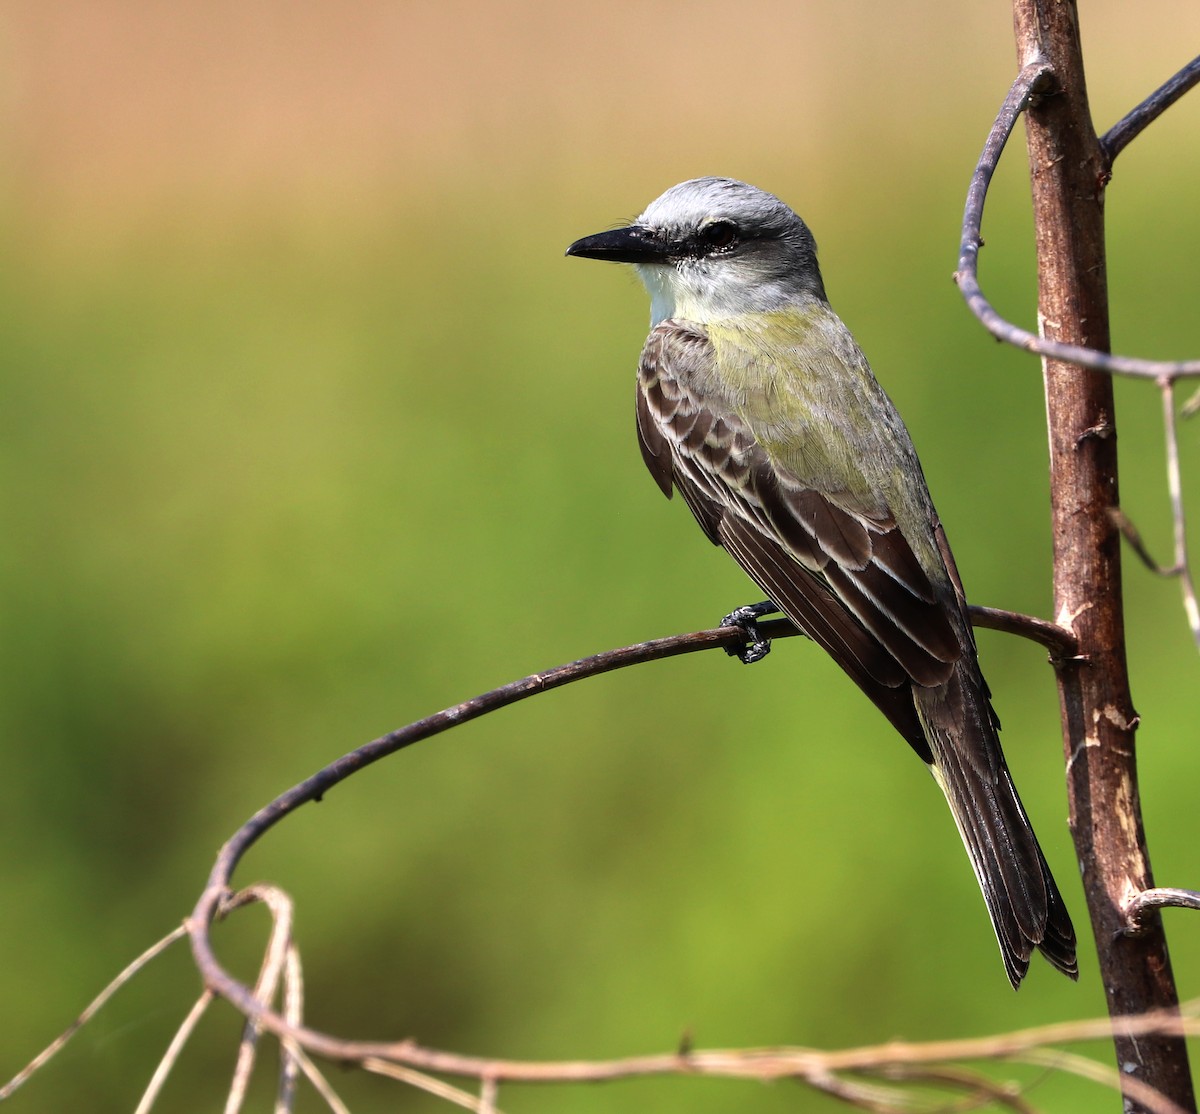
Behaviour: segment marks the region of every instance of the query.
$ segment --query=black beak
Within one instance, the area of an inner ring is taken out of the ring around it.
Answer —
[[[663,262],[667,257],[667,248],[663,241],[648,230],[637,225],[630,226],[600,233],[579,239],[567,249],[566,255],[617,262],[634,263]]]

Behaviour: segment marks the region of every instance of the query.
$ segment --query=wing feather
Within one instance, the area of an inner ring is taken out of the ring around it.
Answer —
[[[725,516],[720,525],[720,540],[728,552],[774,602],[807,636],[823,648],[884,714],[925,763],[933,761],[911,695],[908,678],[897,662],[845,609],[820,578],[799,564],[780,546],[740,518]]]
[[[732,412],[715,414],[700,390],[714,354],[703,330],[677,322],[665,322],[650,334],[639,371],[638,420],[640,442],[652,474],[664,491],[677,486],[710,539],[724,546],[784,612],[828,650],[857,683],[895,687],[904,678],[926,687],[946,682],[963,650],[958,630],[889,510],[870,513],[806,484],[771,457],[744,420]]]
[[[658,486],[669,499],[673,492],[672,473],[672,456],[668,442],[651,411],[648,389],[637,391],[637,428],[639,444],[644,462]]]
[[[1013,986],[1020,983],[1035,947],[1068,976],[1077,977],[1074,930],[1004,762],[986,684],[978,670],[965,597],[944,534],[929,501],[919,491],[905,512],[925,510],[930,538],[918,538],[926,565],[900,527],[882,492],[852,475],[845,478],[847,490],[835,489],[834,445],[797,443],[795,427],[770,416],[779,399],[753,410],[741,404],[713,373],[713,346],[702,327],[668,320],[651,331],[639,369],[638,426],[643,457],[663,492],[678,488],[711,541],[723,545],[773,602],[840,665],[930,766],[945,793],[983,893]],[[892,445],[919,470],[906,437]],[[889,407],[875,416],[904,433]],[[746,414],[769,431],[774,440],[758,438]],[[759,367],[771,391],[770,369]]]

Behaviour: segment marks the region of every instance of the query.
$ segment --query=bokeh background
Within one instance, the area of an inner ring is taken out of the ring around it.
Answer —
[[[1048,614],[1046,442],[1037,363],[985,337],[951,285],[967,176],[1016,67],[1005,3],[615,3],[215,0],[202,4],[16,0],[1,15],[0,461],[3,775],[0,779],[0,1075],[9,1075],[65,1025],[118,968],[192,909],[218,846],[255,808],[347,749],[420,716],[530,672],[616,645],[705,626],[755,591],[645,475],[633,437],[633,371],[648,312],[643,291],[625,270],[562,258],[569,241],[632,216],[671,183],[703,173],[730,173],[780,193],[817,231],[829,292],[907,418],[974,601]],[[1078,986],[1037,964],[1019,996],[1011,993],[951,818],[920,764],[818,651],[793,639],[752,670],[714,653],[661,663],[558,691],[402,753],[305,808],[247,857],[238,880],[272,879],[295,895],[312,1024],[344,1035],[391,1037],[503,1057],[606,1057],[672,1048],[686,1031],[699,1047],[784,1043],[823,1046],[978,1034],[1104,1012],[1068,837],[1053,678],[1036,646],[983,631],[979,639],[1020,787],[1085,940]],[[1193,94],[1122,156],[1109,195],[1114,334],[1118,350],[1163,357],[1195,356],[1200,98]],[[1129,563],[1126,581],[1144,804],[1160,882],[1198,885],[1196,656],[1174,585]],[[129,1111],[198,985],[182,948],[145,973],[10,1104],[20,1111]],[[1200,9],[1192,0],[1084,3],[1084,35],[1096,121],[1105,128],[1197,51]],[[507,1112],[836,1109],[793,1086],[676,1080],[571,1090],[504,1089]],[[985,221],[984,283],[1001,309],[1028,326],[1035,320],[1027,186],[1020,137],[1001,170]],[[1124,503],[1164,561],[1170,540],[1157,392],[1119,384]],[[216,1110],[228,1080],[238,1020],[216,1007],[168,1087],[162,1110]],[[334,1072],[355,1111],[446,1109],[383,1082]],[[1115,1098],[1030,1072],[1034,1100],[1055,1111],[1113,1108]],[[1200,940],[1191,918],[1167,914],[1182,993],[1200,994]],[[252,911],[218,934],[228,962],[248,976],[267,918]],[[1200,452],[1184,427],[1188,504],[1200,520]]]

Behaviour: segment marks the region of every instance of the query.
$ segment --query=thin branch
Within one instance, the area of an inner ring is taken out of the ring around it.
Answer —
[[[982,292],[978,280],[978,254],[983,242],[981,235],[982,216],[988,188],[1002,152],[1019,116],[1036,97],[1052,92],[1055,86],[1054,70],[1040,58],[1022,68],[999,112],[986,141],[969,186],[964,213],[958,268],[953,277],[969,308],[985,327],[1000,340],[1019,348],[1054,359],[1115,374],[1157,379],[1200,375],[1200,360],[1169,362],[1114,355],[1092,348],[1046,339],[1022,329],[1001,317]]]
[[[857,1078],[846,1078],[833,1074],[815,1073],[805,1078],[806,1084],[821,1092],[872,1114],[921,1114],[928,1109],[928,1104],[921,1103],[917,1095],[894,1084],[882,1085],[873,1081],[865,1082]]]
[[[968,609],[972,625],[1017,635],[1039,643],[1048,649],[1053,660],[1068,660],[1077,654],[1077,643],[1073,634],[1065,628],[1043,619],[1019,613],[969,604]]]
[[[299,950],[289,938],[284,969],[284,1016],[289,1025],[298,1026],[303,1022],[304,987],[303,973]],[[278,1094],[276,1106],[277,1114],[294,1110],[298,1077],[301,1067],[295,1046],[288,1043],[283,1043]]]
[[[1200,910],[1200,892],[1170,887],[1155,887],[1132,895],[1125,904],[1125,914],[1135,927],[1139,924],[1144,911],[1169,907],[1177,907],[1195,910]]]
[[[325,1076],[302,1049],[292,1041],[286,1039],[284,1043],[290,1055],[299,1066],[303,1073],[332,1112],[332,1114],[350,1114],[349,1108],[345,1105],[329,1083]]]
[[[370,742],[346,754],[264,806],[241,827],[222,848],[210,875],[208,887],[191,919],[205,923],[214,915],[226,915],[237,899],[227,897],[227,886],[242,855],[277,822],[304,803],[320,800],[325,793],[360,770],[415,743],[509,705],[582,679],[652,661],[717,648],[727,648],[744,644],[747,638],[741,628],[725,626],[647,641],[602,652],[539,673],[535,673],[438,712]],[[996,609],[971,606],[970,611],[973,623],[1029,638],[1065,655],[1075,652],[1070,633],[1044,620]],[[774,640],[802,634],[788,619],[779,618],[758,624],[763,639]]]
[[[0,1087],[0,1101],[7,1099],[66,1045],[71,1038],[104,1006],[114,993],[127,983],[146,965],[169,947],[187,934],[188,926],[182,923],[129,963],[101,992],[84,1010],[69,1027],[8,1082]]]
[[[403,1082],[435,1096],[470,1110],[475,1114],[502,1114],[489,1099],[483,1096],[479,1098],[429,1075],[382,1058],[368,1057],[361,1061],[363,1069]]]
[[[987,1104],[1003,1106],[1019,1114],[1036,1114],[1035,1108],[1025,1100],[1019,1088],[1010,1083],[999,1083],[978,1072],[950,1066],[912,1068],[906,1065],[894,1065],[882,1071],[886,1078],[906,1083],[925,1083],[938,1084],[968,1091],[964,1098],[949,1107],[944,1103],[937,1106],[938,1114],[943,1114],[947,1111],[969,1110]]]
[[[232,895],[229,888],[232,875],[244,852],[277,823],[305,803],[316,800],[351,775],[408,746],[516,702],[584,678],[651,661],[709,649],[745,644],[745,633],[737,627],[721,627],[653,640],[596,654],[541,673],[533,674],[431,715],[351,751],[276,798],[253,815],[221,848],[205,889],[187,923],[195,960],[205,984],[232,1002],[251,1021],[274,1016],[262,996],[231,977],[217,961],[208,935],[211,924],[245,902],[264,899],[255,887]],[[1045,645],[1055,654],[1067,657],[1074,653],[1074,641],[1068,632],[1044,620],[996,609],[971,607],[973,623],[1022,635]],[[768,640],[789,637],[802,633],[787,619],[778,619],[759,624],[760,635]],[[298,1026],[269,1027],[276,1033],[308,1031]]]
[[[875,1114],[956,1114],[994,1105],[1004,1107],[1019,1114],[1036,1114],[1034,1108],[1022,1097],[1019,1086],[1008,1082],[997,1082],[979,1071],[944,1065],[930,1066],[889,1065],[876,1070],[854,1073],[850,1078],[834,1074],[822,1075],[814,1073],[805,1077],[804,1082],[815,1089]],[[940,1093],[930,1094],[914,1091],[914,1085],[940,1089]],[[944,1093],[947,1088],[954,1094],[948,1098]],[[885,1080],[883,1086],[874,1080]]]
[[[335,1114],[349,1113],[304,1049],[408,1083],[481,1114],[495,1114],[499,1082],[547,1083],[597,1082],[666,1075],[695,1075],[764,1080],[792,1078],[867,1109],[881,1111],[967,1111],[989,1101],[1023,1114],[1033,1114],[1017,1087],[955,1065],[970,1060],[1018,1060],[1061,1068],[1109,1085],[1120,1085],[1120,1076],[1080,1058],[1071,1061],[1046,1046],[1109,1038],[1115,1033],[1129,1038],[1159,1033],[1200,1036],[1200,1000],[1187,1004],[1183,1013],[1169,1009],[1145,1016],[1061,1023],[997,1036],[912,1044],[901,1042],[826,1052],[805,1048],[774,1048],[678,1052],[617,1060],[542,1062],[492,1060],[423,1048],[412,1042],[371,1042],[340,1040],[300,1025],[299,956],[289,942],[284,967],[286,1017],[274,1013],[257,997],[251,1022],[279,1036],[290,1056]],[[209,987],[194,1006],[172,1040],[139,1105],[139,1114],[148,1113],[214,992]],[[256,901],[270,901],[273,914],[272,953],[289,920],[291,901],[273,886],[250,886],[230,897],[223,908],[226,913]],[[958,1098],[935,1103],[841,1077],[842,1072],[894,1082],[941,1084],[961,1092]],[[1141,894],[1143,907],[1182,903],[1200,909],[1200,893],[1164,889]],[[1136,1097],[1154,1114],[1178,1114],[1178,1109],[1142,1083],[1134,1082]],[[130,965],[112,985],[119,985],[181,934],[178,930]],[[431,1072],[479,1080],[479,1098],[433,1077]],[[272,954],[267,955],[262,971],[280,967]],[[98,999],[85,1015],[89,1018],[102,1002]]]
[[[282,818],[306,802],[319,800],[333,787],[359,771],[415,743],[509,705],[584,678],[652,661],[715,648],[745,644],[746,636],[739,627],[721,627],[652,640],[595,654],[539,673],[535,673],[438,712],[354,749],[281,795],[253,815],[222,848],[209,878],[209,887],[193,914],[193,920],[229,913],[237,900],[226,893],[227,884],[241,856]],[[759,624],[763,638],[774,639],[797,636],[800,632],[789,620],[781,619]]]
[[[1124,1091],[1152,1114],[1192,1114],[1145,1082],[1130,1074],[1123,1074],[1112,1067],[1083,1056],[1060,1049],[1043,1048],[1032,1050],[1017,1057],[1020,1061],[1070,1073],[1120,1092]]]
[[[216,996],[206,988],[198,998],[178,1028],[159,1063],[135,1110],[135,1114],[149,1114],[177,1061],[180,1054],[195,1030],[201,1018]]]
[[[1186,517],[1183,498],[1173,380],[1164,377],[1159,383],[1162,397],[1168,488],[1173,520],[1174,562],[1166,567],[1155,560],[1135,525],[1120,507],[1107,507],[1108,516],[1142,562],[1151,572],[1164,577],[1176,577],[1180,580],[1186,617],[1194,639],[1200,649],[1200,608],[1190,568],[1187,537]]]
[[[745,633],[735,626],[718,628],[658,639],[597,654],[512,682],[401,728],[351,751],[276,798],[253,815],[223,846],[210,873],[208,883],[187,924],[195,960],[205,984],[227,999],[250,1020],[268,1019],[267,1027],[277,1035],[307,1033],[304,1028],[285,1025],[251,989],[229,975],[217,960],[208,935],[212,922],[255,896],[253,889],[231,895],[229,886],[232,875],[244,852],[277,823],[306,802],[318,800],[341,781],[372,764],[415,743],[519,701],[581,679],[651,661],[714,648],[745,644]],[[771,640],[801,633],[789,620],[779,619],[760,624],[760,635]],[[305,1044],[310,1049],[329,1054],[314,1044]]]
[[[1156,90],[1144,101],[1132,110],[1107,132],[1099,141],[1110,165],[1128,144],[1169,107],[1200,82],[1200,57],[1197,57]]]
[[[350,1108],[343,1102],[317,1065],[308,1058],[308,1054],[293,1041],[284,1041],[290,1053],[317,1093],[325,1100],[325,1105],[336,1114],[350,1114]]]
[[[1107,512],[1108,518],[1120,532],[1122,536],[1146,569],[1158,576],[1171,577],[1176,576],[1179,570],[1174,566],[1165,566],[1159,563],[1150,552],[1148,547],[1136,525],[1121,507],[1108,507]]]
[[[278,887],[260,884],[242,889],[229,903],[231,908],[257,902],[266,905],[272,918],[272,929],[253,993],[257,1000],[269,1004],[274,1000],[280,979],[283,974],[292,942],[293,904],[290,897]],[[238,1050],[233,1077],[226,1100],[225,1114],[237,1114],[242,1108],[256,1061],[260,1029],[253,1018],[247,1018]],[[297,1024],[300,1019],[284,1009],[290,1024]],[[289,1059],[285,1051],[283,1063],[286,1078]]]
[[[1174,389],[1172,380],[1165,378],[1160,381],[1162,396],[1167,462],[1168,484],[1174,525],[1175,569],[1181,583],[1185,610],[1194,639],[1200,649],[1200,609],[1189,565],[1185,511],[1183,501],[1176,414],[1174,403]]]
[[[991,1037],[912,1044],[900,1042],[828,1052],[802,1048],[776,1048],[677,1052],[604,1061],[521,1061],[490,1059],[422,1047],[410,1040],[391,1042],[346,1040],[302,1026],[294,1026],[249,995],[249,987],[222,985],[229,977],[221,970],[221,985],[212,987],[230,999],[240,1010],[253,1012],[261,1027],[314,1053],[341,1062],[371,1063],[371,1070],[379,1071],[385,1063],[427,1075],[431,1073],[498,1082],[549,1083],[605,1082],[620,1079],[683,1074],[769,1080],[788,1077],[808,1080],[843,1071],[878,1071],[898,1065],[937,1065],[948,1061],[1010,1059],[1046,1045],[1121,1037],[1129,1040],[1156,1034],[1200,1036],[1200,1018],[1168,1008],[1140,1016],[1062,1023]]]
[[[480,1089],[479,1114],[501,1114],[497,1107],[499,1087],[497,1082],[493,1077],[487,1076],[481,1080]]]

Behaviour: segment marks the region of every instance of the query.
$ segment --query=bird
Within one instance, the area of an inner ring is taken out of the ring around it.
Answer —
[[[578,239],[566,255],[633,265],[651,297],[651,323],[637,371],[636,430],[644,463],[666,497],[679,491],[708,540],[724,548],[770,599],[728,615],[756,642],[743,659],[759,657],[769,645],[759,640],[754,618],[777,610],[829,654],[924,761],[946,798],[984,898],[1010,983],[1018,989],[1035,949],[1067,976],[1078,978],[1075,934],[1070,917],[1013,782],[1000,744],[999,725],[981,669],[962,583],[908,430],[848,329],[828,303],[814,238],[805,222],[779,197],[731,177],[702,177],[675,185],[651,203],[632,223]]]

